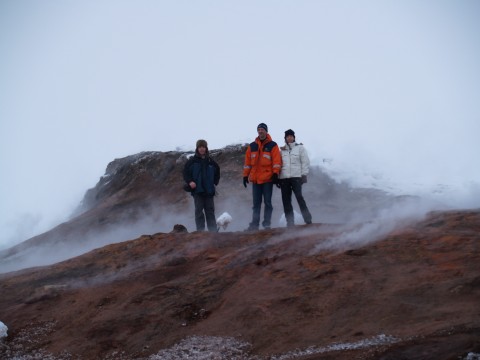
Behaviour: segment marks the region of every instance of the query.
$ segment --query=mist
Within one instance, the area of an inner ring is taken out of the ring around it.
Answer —
[[[312,254],[324,251],[343,251],[357,248],[378,240],[394,230],[403,228],[424,218],[429,211],[442,208],[443,204],[415,196],[394,196],[375,189],[356,189],[345,183],[333,184],[327,174],[317,173],[320,169],[313,167],[309,182],[304,187],[303,192],[310,210],[314,223],[321,226],[300,226],[279,236],[273,236],[269,243],[273,243],[290,240],[292,237],[318,235],[323,240],[328,233],[328,238],[313,245]],[[144,235],[174,232],[174,225],[179,224],[184,225],[189,233],[196,230],[194,215],[194,203],[189,193],[182,193],[188,201],[182,205],[182,212],[152,204],[140,210],[133,205],[117,215],[111,212],[112,218],[106,218],[105,212],[101,212],[104,221],[85,220],[82,216],[31,239],[29,242],[1,253],[0,274],[31,267],[46,266],[75,257],[110,244],[136,239]],[[217,221],[228,213],[230,221],[226,229],[219,227],[219,232],[242,232],[247,229],[252,217],[252,209],[251,186],[238,192],[233,191],[234,183],[220,181],[218,194],[215,198],[215,209]],[[280,191],[275,186],[272,198],[273,212],[271,224],[273,228],[286,226]],[[296,200],[292,199],[296,225],[304,225]],[[218,246],[200,237],[190,245],[195,248],[199,247]],[[166,261],[167,257],[155,253],[150,260],[143,261],[144,265],[151,262]],[[127,271],[137,266],[133,262]],[[255,249],[244,249],[249,252]],[[262,220],[264,210],[262,205]]]
[[[364,222],[363,220],[358,222],[353,221],[340,228],[335,235],[315,246],[311,253],[317,254],[323,251],[332,251],[337,252],[359,248],[368,244],[379,240],[383,237],[398,229],[404,229],[408,226],[414,223],[424,219],[429,212],[436,208],[432,202],[414,198],[408,198],[386,207],[378,209],[378,213],[368,221]]]
[[[480,58],[479,25],[480,5],[477,1],[396,1],[286,2],[278,1],[227,3],[216,1],[205,3],[104,1],[100,3],[75,1],[23,2],[7,0],[0,3],[0,165],[2,171],[0,191],[0,250],[50,229],[68,219],[88,189],[94,186],[111,160],[144,151],[192,150],[197,139],[206,138],[210,149],[254,141],[257,123],[266,122],[273,139],[281,144],[285,129],[294,128],[298,141],[304,143],[313,161],[339,181],[362,187],[373,187],[394,193],[425,196],[453,208],[480,208],[480,168],[478,164],[480,123]]]
[[[93,230],[87,227],[83,228],[78,226],[66,229],[58,229],[54,228],[52,234],[46,233],[50,243],[46,244],[40,241],[40,246],[33,243],[18,253],[9,256],[0,263],[0,273],[8,272],[30,267],[50,265],[85,253],[109,244],[122,242],[137,238],[143,235],[150,235],[160,232],[168,233],[173,230],[174,225],[178,223],[184,224],[190,230],[194,230],[193,206],[189,205],[189,211],[182,213],[173,213],[158,209],[137,214],[138,219],[131,221],[129,212],[125,213],[113,223],[106,226],[102,229]]]

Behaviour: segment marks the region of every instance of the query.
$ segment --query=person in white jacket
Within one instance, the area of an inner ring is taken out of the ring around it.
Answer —
[[[302,194],[302,185],[307,182],[307,176],[309,171],[310,161],[306,150],[302,143],[295,143],[295,132],[289,128],[285,133],[285,146],[280,148],[283,163],[279,178],[279,184],[281,189],[282,199],[287,226],[288,227],[294,226],[294,215],[292,203],[292,192],[294,193],[301,211],[301,213],[306,224],[312,224],[312,217]]]

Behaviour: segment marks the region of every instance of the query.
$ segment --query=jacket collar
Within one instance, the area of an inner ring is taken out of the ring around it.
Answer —
[[[290,149],[290,150],[295,146],[298,144],[294,141],[291,145],[287,143],[285,143],[285,145],[280,148],[283,150],[285,150]]]
[[[262,141],[257,135],[257,137],[255,141],[259,144],[271,142],[269,141],[272,141],[272,139],[269,133],[267,133],[265,140]]]

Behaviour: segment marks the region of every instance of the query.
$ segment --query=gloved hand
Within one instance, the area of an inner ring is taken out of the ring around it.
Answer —
[[[302,184],[307,183],[307,175],[303,175],[302,174],[301,179]]]
[[[244,176],[243,179],[243,184],[246,189],[248,182],[249,184],[248,176]]]
[[[276,173],[275,172],[272,176],[272,180],[273,184],[278,184],[278,174]]]

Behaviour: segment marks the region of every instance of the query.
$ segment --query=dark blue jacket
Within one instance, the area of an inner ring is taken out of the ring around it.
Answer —
[[[183,172],[184,181],[188,184],[193,180],[196,184],[196,188],[192,191],[192,195],[199,194],[206,196],[215,196],[215,186],[218,185],[220,178],[220,169],[217,163],[207,155],[205,158],[201,158],[196,152],[195,155],[190,158],[185,165]]]

